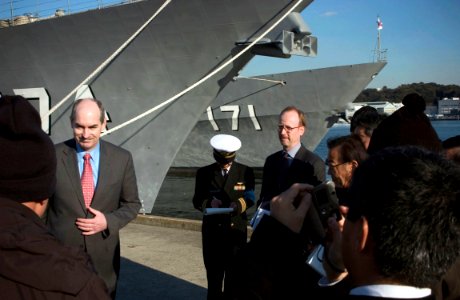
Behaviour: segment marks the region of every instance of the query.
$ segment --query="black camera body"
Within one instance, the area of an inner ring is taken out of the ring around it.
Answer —
[[[337,221],[341,220],[341,214],[339,208],[339,202],[336,194],[334,182],[328,181],[317,186],[313,189],[312,194],[312,203],[316,210],[322,224],[324,228],[328,228],[328,219],[335,216]]]
[[[307,213],[302,231],[306,233],[311,241],[316,244],[323,244],[326,236],[326,230],[328,227],[328,219],[331,217],[335,217],[338,222],[342,217],[339,208],[339,204],[335,189],[335,185],[331,180],[326,182],[322,183],[314,188],[311,193],[312,197],[312,204]]]

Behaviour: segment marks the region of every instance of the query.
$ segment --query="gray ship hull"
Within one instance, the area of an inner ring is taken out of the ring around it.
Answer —
[[[262,167],[267,156],[281,149],[278,139],[277,130],[279,112],[287,106],[292,105],[299,107],[306,113],[307,121],[307,130],[302,140],[303,144],[310,150],[314,150],[326,133],[328,129],[337,120],[336,113],[344,111],[347,104],[351,103],[387,63],[377,62],[327,68],[261,76],[256,77],[271,81],[252,80],[243,78],[229,83],[213,102],[211,106],[212,113],[205,112],[182,146],[173,163],[173,167],[196,167],[208,164],[212,161],[212,153],[209,141],[213,135],[221,133],[236,135],[242,142],[242,148],[238,151],[237,160],[252,167]],[[234,115],[235,110],[239,111],[238,116]]]
[[[174,0],[106,67],[86,84],[91,88],[85,95],[89,93],[104,102],[110,118],[109,129],[119,125],[149,110],[175,95],[199,80],[243,49],[235,43],[254,39],[265,30],[297,2],[285,0],[263,0],[263,6],[259,0]],[[149,0],[55,18],[19,26],[0,29],[0,93],[5,94],[20,94],[30,99],[43,116],[77,86],[140,27],[165,1]],[[103,138],[132,152],[135,164],[140,194],[146,212],[150,212],[165,176],[178,150],[202,114],[223,88],[254,55],[248,52],[199,86],[174,102]],[[74,95],[48,117],[44,118],[44,129],[48,131],[56,144],[72,136],[69,120],[71,103],[79,95]],[[294,11],[301,12],[312,0],[302,2]]]

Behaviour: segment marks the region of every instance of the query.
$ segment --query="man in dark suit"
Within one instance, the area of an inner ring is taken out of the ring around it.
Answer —
[[[100,134],[106,124],[104,107],[100,101],[93,99],[81,99],[74,102],[70,119],[75,138],[56,145],[57,167],[57,181],[56,190],[50,202],[47,219],[53,233],[65,244],[82,247],[90,256],[95,266],[96,272],[105,282],[114,299],[120,264],[120,251],[119,230],[129,222],[135,218],[141,206],[139,198],[132,156],[129,152],[110,143],[100,140]]]
[[[27,100],[20,96],[0,96],[0,156],[2,160],[0,169],[0,299],[61,299],[110,299],[104,281],[95,274],[88,255],[78,248],[64,245],[51,234],[41,218],[45,212],[50,197],[54,192],[56,180],[56,157],[53,143],[47,134],[42,130],[39,113]]]
[[[225,277],[225,288],[232,275],[228,273],[234,256],[239,249],[247,243],[247,219],[246,210],[254,204],[255,200],[254,190],[255,184],[253,170],[248,166],[235,162],[236,151],[242,146],[239,139],[230,135],[221,134],[213,137],[210,142],[214,150],[213,154],[216,162],[197,170],[195,192],[193,199],[193,204],[196,209],[204,213],[202,227],[203,258],[207,274],[208,286],[208,292],[207,299],[223,299],[223,282]],[[227,209],[227,212],[212,214],[212,209]]]
[[[301,137],[306,133],[306,120],[303,112],[295,107],[291,106],[285,108],[280,114],[279,119],[278,132],[278,136],[283,149],[271,155],[266,159],[263,170],[263,178],[260,196],[258,204],[262,204],[262,208],[269,210],[269,202],[274,196],[278,195],[287,189],[294,183],[308,183],[312,185],[316,185],[325,180],[325,165],[322,159],[317,155],[305,148],[301,143]]]

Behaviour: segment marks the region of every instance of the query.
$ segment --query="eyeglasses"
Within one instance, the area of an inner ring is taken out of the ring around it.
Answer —
[[[281,132],[282,132],[283,129],[285,129],[287,133],[289,133],[293,131],[295,129],[300,127],[302,126],[292,127],[286,125],[280,124],[278,126],[278,131]]]
[[[326,158],[325,163],[326,166],[334,168],[347,163],[349,162],[345,162],[336,164],[332,164],[330,160],[328,158],[327,160]]]

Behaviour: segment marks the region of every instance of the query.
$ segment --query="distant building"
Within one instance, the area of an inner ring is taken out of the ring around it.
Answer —
[[[456,114],[458,115],[460,111],[460,98],[458,97],[454,97],[452,98],[445,98],[441,100],[438,101],[438,115],[447,115]]]
[[[428,117],[430,117],[434,116],[438,114],[438,106],[426,106],[425,113]]]
[[[402,103],[394,103],[386,101],[382,101],[380,102],[358,102],[352,103],[350,107],[345,110],[345,117],[347,121],[349,121],[355,112],[359,109],[364,106],[371,106],[375,108],[378,112],[380,114],[390,115],[391,114],[402,106]]]

